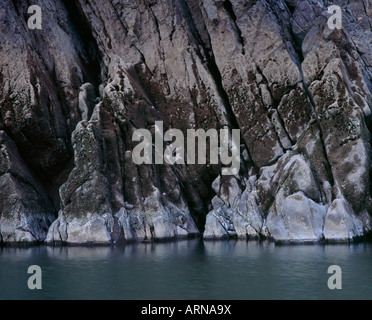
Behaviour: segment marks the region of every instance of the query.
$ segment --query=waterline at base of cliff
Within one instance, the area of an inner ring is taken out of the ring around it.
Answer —
[[[189,299],[220,299],[224,300],[238,299],[372,299],[372,276],[370,271],[372,267],[372,243],[351,244],[282,246],[267,242],[245,241],[204,241],[196,239],[192,240],[166,243],[136,244],[129,246],[107,247],[57,247],[41,246],[26,248],[0,248],[0,270],[2,289],[0,293],[0,299]],[[30,265],[39,265],[42,271],[42,290],[29,290],[26,282],[30,276],[26,271]],[[342,289],[329,290],[327,283],[330,276],[327,272],[330,265],[338,265],[342,271]]]

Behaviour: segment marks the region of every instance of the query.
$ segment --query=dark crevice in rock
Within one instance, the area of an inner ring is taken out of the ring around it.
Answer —
[[[293,31],[292,24],[288,22],[283,20],[283,17],[279,15],[280,9],[278,3],[272,4],[272,9],[277,21],[281,28],[283,33],[283,38],[288,41],[288,43],[285,41],[288,53],[289,53],[293,61],[301,68],[301,65],[304,60],[303,52],[301,48],[303,39],[302,39],[295,35]],[[285,0],[284,2],[287,6],[288,11],[291,12],[291,10],[288,6],[288,4]],[[289,42],[291,46],[288,45]],[[293,52],[292,47],[294,50]]]
[[[262,79],[268,90],[270,94],[270,96],[274,103],[274,106],[272,106],[276,109],[278,106],[280,102],[281,101],[275,101],[274,96],[274,95],[271,88],[268,80],[259,66],[256,63],[256,70],[258,73],[258,74],[262,76]],[[263,104],[262,96],[261,99],[261,100]]]
[[[188,13],[189,19],[192,24],[191,30],[194,30],[196,38],[202,48],[205,57],[208,70],[212,76],[217,88],[217,90],[224,103],[227,119],[229,124],[232,129],[239,129],[240,127],[236,118],[235,114],[233,110],[227,93],[223,85],[222,76],[216,62],[214,57],[213,50],[209,50],[208,48],[212,48],[211,44],[210,35],[207,33],[208,44],[204,42],[193,19],[187,3],[183,2],[187,9]],[[253,159],[249,153],[249,149],[246,145],[246,149],[251,159]],[[242,138],[241,141],[245,141]]]
[[[326,161],[325,165],[325,169],[328,174],[330,181],[331,186],[335,185],[334,184],[334,179],[332,171],[332,167],[328,158],[328,153],[325,146],[324,137],[321,125],[318,120],[318,119],[315,114],[313,120],[316,123],[319,131],[319,135],[320,139],[319,140],[322,148],[323,154],[324,157]],[[302,67],[300,70],[304,88],[307,95],[311,104],[313,112],[315,112],[316,108],[316,106],[313,97],[304,80],[304,79],[302,71]],[[334,195],[331,196],[334,198]]]
[[[290,141],[291,145],[293,146],[295,143],[292,139],[286,128],[284,121],[279,111],[277,111],[277,114],[279,122],[284,131],[284,133],[289,141]]]
[[[224,103],[226,109],[227,115],[228,120],[231,128],[239,128],[238,122],[233,111],[227,94],[223,86],[222,81],[222,77],[219,69],[215,61],[215,58],[212,51],[210,56],[210,50],[207,49],[211,47],[209,35],[208,36],[208,45],[204,43],[201,37],[194,21],[193,20],[191,13],[186,2],[183,2],[185,7],[187,8],[187,14],[190,18],[189,20],[192,25],[190,29],[194,31],[194,35],[199,44],[203,50],[204,55],[201,55],[202,61],[204,60],[203,57],[205,57],[207,68],[211,75],[217,87],[218,92]]]
[[[148,4],[146,6],[150,13],[153,19],[158,37],[159,45],[161,41],[162,40],[159,26],[159,22],[157,18],[152,9],[152,6]]]
[[[291,50],[291,46],[286,45],[288,53],[298,68],[301,78],[304,90],[309,99],[313,112],[317,109],[312,95],[306,83],[305,82],[302,67],[302,63],[304,59],[303,53],[301,48],[302,46],[302,40],[294,34],[291,23],[285,23],[282,18],[279,14],[280,10],[277,3],[268,3],[265,1],[270,8],[270,10],[274,15],[282,30],[284,39],[286,39],[292,46],[295,51]],[[334,183],[334,179],[331,165],[328,158],[328,154],[326,148],[324,140],[321,126],[318,122],[317,118],[312,119],[317,123],[324,159],[326,160],[325,169],[328,174],[330,181],[330,183],[333,187]],[[293,13],[296,5],[293,1],[283,1],[287,6],[289,12]],[[331,196],[334,198],[334,195]]]
[[[239,41],[241,43],[242,47],[242,54],[245,55],[245,48],[244,50],[245,43],[242,33],[239,27],[236,22],[237,18],[233,9],[233,5],[232,4],[229,0],[225,0],[223,3],[223,5],[226,11],[234,23],[235,28],[238,35]]]
[[[283,129],[286,136],[290,142],[293,147],[294,143],[289,134],[282,118],[278,109],[279,104],[280,106],[280,101],[275,101],[270,85],[267,79],[262,71],[258,65],[256,65],[256,70],[262,77],[263,81],[267,88],[270,94],[270,96],[273,102],[273,106],[272,106],[277,112],[279,123]],[[281,140],[279,136],[279,133],[275,130],[277,137],[278,141],[284,152],[284,154],[287,149],[282,144]],[[272,111],[271,113],[269,109],[269,113],[268,115],[271,123],[274,125],[272,119]],[[287,90],[288,92],[283,93],[283,96],[290,92],[290,91],[294,89],[295,88],[288,88]],[[261,95],[261,102],[264,106],[264,102]]]
[[[80,63],[83,77],[83,83],[90,83],[94,86],[96,97],[98,94],[98,87],[101,82],[101,68],[102,56],[99,51],[97,44],[92,34],[91,28],[86,18],[78,1],[74,1],[62,0],[68,14],[72,29],[75,32],[71,35],[77,37],[75,41],[82,46],[82,51],[76,50],[77,55]],[[58,211],[59,209],[59,188],[67,179],[73,167],[73,155],[71,141],[71,136],[75,123],[71,120],[72,128],[68,130],[65,139],[65,143],[68,149],[68,157],[67,161],[59,163],[52,168],[51,173],[47,175],[44,173],[36,172],[43,182],[44,185],[49,192]],[[61,104],[62,112],[65,119],[70,119],[71,105],[66,100],[66,96],[64,88],[57,75],[54,67],[50,75],[55,87],[57,97]],[[74,77],[71,81],[72,88],[78,92],[79,88],[82,84],[80,80]],[[49,117],[53,118],[52,113]]]
[[[300,65],[300,72],[303,86],[304,86],[305,93],[306,93],[309,99],[310,103],[312,107],[312,110],[315,111],[315,103],[311,93],[306,83],[305,82],[303,74],[302,68]]]
[[[212,52],[210,40],[210,36],[208,32],[207,28],[203,19],[202,13],[199,6],[198,0],[184,0],[180,0],[181,7],[183,8],[184,16],[189,25],[193,35],[195,38],[200,40],[203,45],[205,53],[207,53],[212,59]]]
[[[99,48],[95,39],[93,36],[93,32],[91,27],[80,5],[79,1],[62,0],[67,10],[73,27],[75,31],[79,38],[79,40],[83,47],[84,52],[84,56],[79,57],[82,62],[83,62],[84,82],[88,82],[92,84],[96,89],[98,95],[98,87],[101,83],[101,66],[103,57],[99,50]]]
[[[180,0],[180,2],[184,17],[188,23],[191,31],[202,51],[203,52],[196,52],[201,61],[205,62],[207,68],[213,79],[217,89],[217,91],[223,102],[225,108],[227,120],[230,128],[234,129],[238,129],[239,125],[231,106],[228,96],[223,86],[221,73],[216,63],[214,55],[211,46],[210,36],[207,31],[202,34],[194,20],[189,6],[193,5],[193,1],[189,0],[186,3],[184,0]],[[211,203],[211,199],[215,196],[214,192],[210,189],[207,195],[199,199],[203,202],[202,207],[198,206],[195,207],[195,204],[193,196],[190,192],[190,186],[182,182],[182,178],[179,176],[180,185],[194,220],[200,232],[203,233],[205,228],[206,216],[209,210],[208,207]],[[208,181],[204,181],[205,186],[210,186],[214,180],[219,175],[216,173],[209,177]],[[247,172],[243,161],[242,161],[243,172]],[[247,146],[245,146],[250,158],[251,158]],[[244,144],[244,140],[241,136],[241,140]],[[201,28],[205,27],[204,23]]]
[[[19,17],[20,13],[18,6],[17,1],[18,0],[11,0],[12,3],[14,8],[15,8],[16,12]]]
[[[292,15],[293,15],[293,14],[295,11],[296,7],[293,1],[293,0],[287,0],[283,1],[285,2],[288,8]]]
[[[126,33],[127,35],[128,33],[128,27],[126,26],[125,25],[117,9],[113,3],[112,4],[112,0],[107,1],[109,2],[113,10],[114,11],[117,18]],[[69,0],[64,0],[67,1]]]
[[[325,167],[326,171],[327,172],[330,179],[330,183],[332,187],[334,184],[334,179],[330,162],[328,158],[328,154],[324,141],[323,133],[321,127],[322,126],[318,123],[317,122],[319,132],[320,140],[319,138],[322,147],[323,155],[326,161]],[[333,197],[335,196],[333,195],[332,195]]]

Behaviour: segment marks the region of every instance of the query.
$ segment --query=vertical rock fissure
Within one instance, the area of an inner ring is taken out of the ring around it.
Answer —
[[[189,9],[187,2],[183,2],[187,9],[189,17],[192,24],[192,30],[194,30],[196,38],[203,51],[206,61],[207,68],[213,79],[217,89],[217,91],[223,101],[226,113],[227,120],[229,124],[232,129],[240,129],[240,127],[232,107],[227,93],[223,85],[222,76],[215,60],[215,57],[213,51],[213,48],[211,44],[210,36],[207,32],[208,43],[209,41],[209,46],[212,50],[208,50],[207,45],[203,41],[197,28]],[[252,159],[250,152],[246,144],[244,139],[240,138],[245,147],[248,153],[250,159]],[[252,162],[253,165],[256,169],[256,165]]]
[[[304,60],[303,51],[302,53],[301,45],[296,39],[293,32],[291,25],[286,25],[282,20],[278,13],[279,8],[277,3],[272,4],[271,1],[264,0],[267,6],[271,8],[271,12],[273,13],[278,23],[281,27],[283,31],[283,35],[285,38],[285,34],[284,27],[287,31],[289,36],[288,42],[289,40],[294,50],[294,52],[286,46],[290,56],[294,62],[298,69],[301,77],[301,81],[305,92],[310,102],[312,108],[314,121],[316,121],[318,127],[320,140],[324,157],[326,162],[325,167],[326,170],[330,179],[330,182],[333,187],[334,183],[334,179],[331,166],[328,158],[328,154],[324,142],[322,129],[320,124],[315,113],[316,109],[316,105],[312,95],[305,81],[303,72],[302,67],[302,63]],[[295,9],[295,6],[290,9],[288,1],[283,1],[288,10],[292,15]]]
[[[70,18],[71,23],[82,44],[85,55],[79,57],[84,64],[84,70],[86,79],[84,79],[84,82],[90,82],[94,87],[98,96],[98,87],[101,83],[101,65],[103,60],[103,56],[99,49],[99,47],[93,35],[92,29],[89,23],[79,2],[80,1],[76,1],[62,0]]]
[[[239,41],[241,43],[242,47],[242,55],[245,55],[245,42],[240,29],[236,22],[237,18],[234,11],[232,3],[228,0],[223,1],[223,5],[226,11],[230,17],[233,22],[237,32]]]

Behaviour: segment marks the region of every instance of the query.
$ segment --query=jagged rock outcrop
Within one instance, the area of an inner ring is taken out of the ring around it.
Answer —
[[[28,1],[0,0],[0,17],[4,23],[0,28],[0,127],[3,150],[8,150],[1,156],[0,225],[0,242],[45,240],[49,243],[112,243],[185,237],[201,234],[207,239],[268,237],[280,241],[348,240],[368,234],[371,230],[372,199],[371,192],[372,54],[372,2],[368,0],[335,1],[319,0],[188,0],[74,1],[40,0],[43,17],[41,30],[27,28]],[[187,129],[241,129],[241,169],[235,176],[221,176],[222,164],[135,164],[131,156],[138,142],[132,140],[133,131],[147,128],[155,137],[155,121],[164,121],[164,131],[170,128],[180,129],[186,136]],[[332,4],[341,5],[343,14],[343,29],[328,28],[328,7]]]

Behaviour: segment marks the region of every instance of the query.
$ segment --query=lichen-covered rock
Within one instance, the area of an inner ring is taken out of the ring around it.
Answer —
[[[75,167],[70,174],[67,181],[60,187],[61,208],[58,219],[54,222],[49,231],[46,243],[80,243],[107,244],[142,240],[180,238],[198,234],[199,232],[181,195],[176,196],[178,186],[176,181],[172,181],[172,175],[168,176],[165,169],[161,179],[168,179],[166,184],[173,187],[174,199],[165,201],[166,197],[151,181],[147,181],[147,189],[141,189],[142,184],[135,185],[142,179],[133,163],[130,151],[122,156],[128,161],[125,172],[126,178],[130,179],[133,194],[125,198],[122,194],[122,190],[118,188],[120,173],[120,167],[116,177],[110,172],[120,160],[119,158],[113,159],[107,153],[107,148],[112,142],[108,139],[114,132],[104,127],[105,112],[100,111],[104,105],[100,102],[95,108],[90,121],[81,121],[72,135],[72,141],[74,149],[74,159]],[[151,167],[140,168],[147,171],[145,175],[151,174]],[[147,194],[143,197],[138,197],[138,191]]]
[[[59,215],[50,227],[46,241],[50,243],[111,243],[185,237],[203,233],[205,239],[267,237],[280,241],[348,240],[366,235],[371,229],[372,200],[371,195],[372,64],[371,47],[372,4],[369,0],[353,1],[336,0],[333,4],[340,5],[343,13],[342,29],[330,29],[327,22],[329,1],[317,0],[218,0],[142,1],[138,0],[74,1],[39,0],[43,15],[42,30],[27,28],[27,1],[0,0],[0,111],[0,130],[7,156],[1,154],[0,183],[0,242],[43,240],[56,211]],[[171,128],[179,129],[186,137],[187,129],[241,129],[241,165],[239,173],[233,176],[221,176],[222,164],[134,164],[132,133],[138,129],[148,129],[154,139],[155,121],[163,121],[164,132]]]

